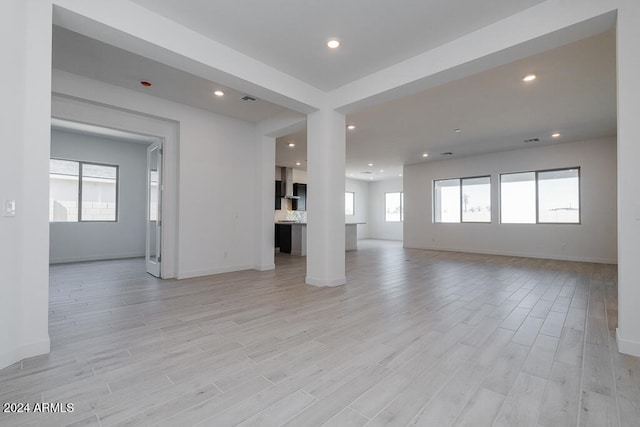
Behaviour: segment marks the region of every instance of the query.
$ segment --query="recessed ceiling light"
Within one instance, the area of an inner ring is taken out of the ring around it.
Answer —
[[[301,162],[296,162],[296,164],[295,162],[296,166],[300,166],[301,164]]]
[[[291,147],[295,147],[295,143],[289,143],[288,146]]]
[[[382,173],[385,171],[382,169],[380,169],[379,172]]]
[[[551,136],[554,138],[556,138],[560,137],[560,133],[553,133]]]
[[[402,177],[402,174],[397,175],[400,177]]]
[[[369,167],[373,166],[373,163],[368,163],[368,166],[371,166]]]
[[[332,39],[327,42],[327,46],[331,49],[335,49],[340,46],[340,42],[339,41],[335,39]]]
[[[528,82],[535,80],[537,77],[537,75],[535,74],[528,74],[522,78],[523,81]]]
[[[214,95],[220,97],[224,96],[224,92],[220,90],[216,90],[215,92],[214,90]]]
[[[347,126],[347,129],[349,130],[353,130],[357,127],[355,125],[351,124]]]
[[[140,84],[145,87],[148,87],[152,86],[152,83],[148,81],[141,81]]]
[[[422,156],[424,158],[428,157],[429,156],[428,153],[423,153]]]
[[[373,177],[368,178],[371,180],[373,180]]]
[[[461,133],[462,131],[463,130],[459,128],[455,128],[457,129],[454,129],[454,133]]]

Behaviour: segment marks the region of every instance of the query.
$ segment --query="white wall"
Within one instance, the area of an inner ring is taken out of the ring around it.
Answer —
[[[606,139],[521,149],[479,156],[431,162],[405,167],[405,247],[461,251],[595,262],[615,263],[617,259],[616,192],[616,140]],[[547,224],[499,224],[499,174],[513,172],[570,167],[581,166],[581,224],[571,225]],[[437,224],[432,222],[432,189],[434,180],[491,174],[491,188],[492,224]]]
[[[385,222],[385,193],[396,192],[403,192],[403,178],[395,178],[387,180],[373,182],[369,183],[369,208],[368,221],[370,225],[369,230],[369,237],[373,239],[394,240],[403,241],[403,222]],[[406,204],[406,194],[404,198]]]
[[[57,158],[94,162],[119,166],[118,201],[118,222],[50,223],[50,263],[145,256],[146,178],[146,145],[89,135],[83,135],[54,129],[51,134],[51,156]]]
[[[637,121],[640,116],[640,84],[637,77],[637,71],[640,66],[640,57],[637,52],[640,38],[640,3],[636,0],[621,0],[617,16],[618,20],[617,37],[618,129],[618,220],[619,232],[618,302],[619,300],[617,339],[619,351],[640,357],[640,288],[639,284],[640,270],[640,194],[638,187],[640,180],[640,128]]]
[[[365,181],[350,179],[345,179],[345,191],[355,193],[354,201],[355,205],[354,216],[345,216],[345,223],[365,223],[357,225],[357,235],[358,239],[362,239],[369,238],[369,231],[370,227],[369,220],[369,183]]]
[[[50,137],[50,91],[51,1],[3,0],[0,4],[0,49],[3,59],[2,73],[3,89],[0,101],[0,202],[4,208],[5,200],[16,200],[16,213],[14,217],[0,216],[0,369],[23,358],[49,352],[48,317],[48,216],[48,172]]]
[[[257,195],[254,190],[260,181],[255,166],[258,154],[255,125],[177,103],[139,93],[60,71],[53,70],[53,88],[56,92],[137,112],[179,122],[178,254],[177,267],[177,277],[182,278],[253,268],[255,264],[253,247],[257,242],[253,217],[258,204]]]

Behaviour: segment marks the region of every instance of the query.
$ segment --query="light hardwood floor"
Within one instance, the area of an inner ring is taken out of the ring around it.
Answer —
[[[335,288],[318,288],[304,285],[305,258],[278,254],[276,271],[246,271],[181,281],[156,279],[144,273],[144,263],[138,259],[51,266],[50,318],[51,354],[26,360],[0,371],[0,402],[58,402],[75,404],[73,414],[0,414],[0,426],[72,425],[257,426],[375,426],[386,425],[449,426],[640,426],[640,360],[617,353],[614,335],[617,315],[616,266],[570,262],[404,249],[397,243],[361,241],[359,251],[347,253],[348,285]]]

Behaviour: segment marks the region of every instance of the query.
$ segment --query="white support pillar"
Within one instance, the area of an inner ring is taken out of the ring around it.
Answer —
[[[640,84],[637,75],[640,64],[640,55],[638,55],[638,40],[640,40],[640,3],[636,0],[621,0],[618,12],[617,45],[618,109],[618,263],[618,305],[619,303],[617,338],[619,351],[640,357],[640,192],[637,187],[640,180],[640,129],[637,122],[640,115]]]
[[[274,186],[275,156],[275,137],[257,135],[259,146],[257,151],[257,168],[258,180],[261,184],[257,189],[257,193],[256,238],[257,236],[256,252],[254,258],[254,268],[262,271],[275,269],[274,258],[274,206],[275,190]]]
[[[51,43],[52,5],[50,0],[3,0],[0,4],[0,50],[3,55],[2,81],[6,82],[0,102],[0,200],[2,208],[0,215],[0,290],[0,369],[24,358],[49,352],[48,319],[48,291],[49,235],[48,212],[51,94]],[[7,201],[15,201],[15,214],[4,212]]]
[[[328,108],[324,108],[307,116],[307,162],[308,166],[307,211],[307,264],[306,283],[315,286],[338,286],[346,283],[345,268],[345,236],[344,203],[345,179],[346,119],[344,115]]]

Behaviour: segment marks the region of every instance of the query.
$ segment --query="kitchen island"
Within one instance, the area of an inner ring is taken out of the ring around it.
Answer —
[[[280,247],[280,252],[287,253],[298,256],[306,256],[307,241],[306,240],[306,233],[307,223],[303,222],[285,221],[279,221],[275,223],[275,237],[276,247]],[[345,251],[357,250],[357,225],[362,223],[345,223]]]

